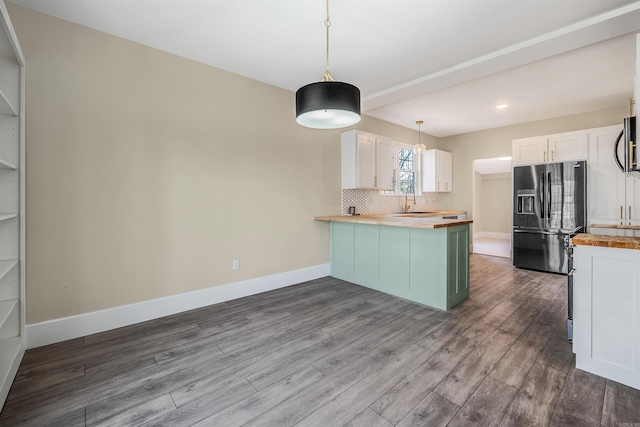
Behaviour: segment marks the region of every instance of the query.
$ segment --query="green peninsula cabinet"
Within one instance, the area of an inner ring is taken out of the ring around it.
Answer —
[[[330,267],[332,276],[343,280],[440,309],[448,310],[469,297],[469,221],[441,221],[433,227],[423,227],[418,223],[409,225],[405,223],[400,226],[345,222],[330,220]]]

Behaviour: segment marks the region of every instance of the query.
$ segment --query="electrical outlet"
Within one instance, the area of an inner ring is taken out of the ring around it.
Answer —
[[[234,270],[238,270],[239,268],[239,259],[238,261],[237,259],[232,261],[232,269]]]

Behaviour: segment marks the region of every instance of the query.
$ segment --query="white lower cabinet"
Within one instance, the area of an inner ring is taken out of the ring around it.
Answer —
[[[573,322],[574,331],[573,344],[577,368],[635,388],[640,390],[640,250],[578,245],[574,249],[574,289]]]

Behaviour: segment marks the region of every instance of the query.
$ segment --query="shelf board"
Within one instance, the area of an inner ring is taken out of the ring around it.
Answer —
[[[3,159],[0,158],[0,169],[6,169],[17,170],[17,167],[11,163],[3,160]]]
[[[7,99],[4,94],[0,91],[0,114],[3,115],[13,116],[17,116],[17,113],[15,109]]]
[[[17,217],[18,214],[0,213],[0,221],[11,219]]]
[[[7,319],[18,302],[18,300],[9,300],[5,301],[0,301],[0,330]]]
[[[3,382],[12,365],[14,364],[19,351],[22,344],[23,339],[22,335],[17,337],[14,337],[0,340],[0,385]]]
[[[18,264],[18,260],[3,260],[1,261],[0,262],[0,279],[2,279],[14,266]]]

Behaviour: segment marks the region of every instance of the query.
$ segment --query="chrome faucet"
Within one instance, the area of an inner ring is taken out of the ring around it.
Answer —
[[[404,205],[403,212],[408,212],[410,208],[410,205],[408,201],[408,194],[409,190],[411,190],[413,197],[413,205],[416,205],[416,203],[415,186],[411,185],[407,187],[407,191],[405,193],[405,200]]]

